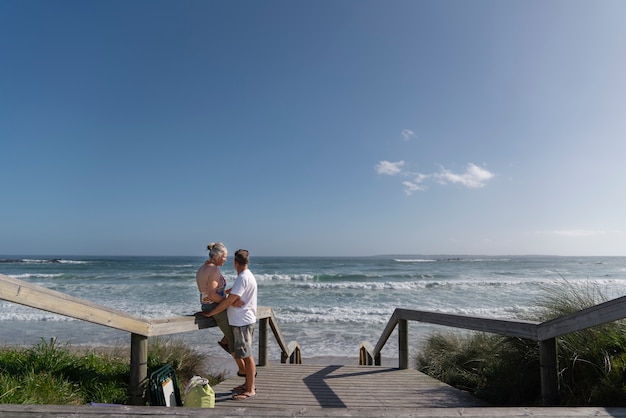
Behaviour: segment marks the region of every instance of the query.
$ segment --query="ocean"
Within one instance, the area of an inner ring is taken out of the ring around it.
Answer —
[[[376,342],[396,307],[500,318],[526,318],[535,308],[539,300],[560,287],[569,285],[594,286],[609,300],[626,294],[626,257],[572,257],[538,256],[492,257],[482,256],[409,256],[335,257],[256,257],[252,254],[250,268],[257,278],[259,305],[273,307],[281,332],[287,341],[299,341],[304,359],[329,356],[352,357],[357,361],[360,341]],[[195,282],[195,272],[204,261],[204,257],[170,257],[0,256],[0,273],[145,318],[164,318],[191,314],[199,310],[199,297]],[[32,345],[51,338],[73,346],[129,345],[130,337],[128,333],[90,324],[0,300],[0,345]],[[216,328],[172,335],[208,355],[220,357],[225,355],[217,344],[222,333]],[[412,353],[435,329],[446,329],[426,324],[409,323],[409,336]],[[383,358],[397,358],[397,341],[394,333],[382,352]],[[221,270],[231,286],[236,276],[231,255]],[[278,347],[270,336],[270,361],[281,358]]]

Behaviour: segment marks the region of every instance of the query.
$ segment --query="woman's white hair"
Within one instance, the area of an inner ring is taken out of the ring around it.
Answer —
[[[216,255],[217,256],[224,254],[227,250],[223,243],[219,242],[213,242],[215,243],[210,243],[207,247],[208,252],[209,250],[209,259],[213,259]]]

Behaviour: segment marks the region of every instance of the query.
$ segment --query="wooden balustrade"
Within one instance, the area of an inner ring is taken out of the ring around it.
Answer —
[[[363,365],[381,365],[381,351],[396,327],[398,327],[399,357],[399,368],[404,369],[409,367],[408,321],[414,321],[498,334],[503,336],[518,337],[539,342],[540,371],[542,390],[542,400],[545,405],[558,405],[558,388],[557,337],[582,330],[591,327],[626,318],[626,295],[562,317],[543,322],[517,320],[499,319],[408,309],[395,309],[375,347],[367,342],[362,342],[359,351],[359,362]]]
[[[131,333],[129,400],[130,405],[145,405],[147,379],[148,338],[192,331],[216,326],[214,319],[193,315],[159,319],[144,319],[40,286],[0,274],[0,299],[103,326]],[[281,362],[301,364],[301,349],[297,342],[286,343],[283,337],[271,307],[260,306],[257,310],[257,317],[259,321],[259,343],[258,366],[266,366],[268,358],[268,328],[270,328],[281,350]]]

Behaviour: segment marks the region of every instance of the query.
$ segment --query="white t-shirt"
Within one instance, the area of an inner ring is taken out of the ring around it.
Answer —
[[[255,277],[249,269],[244,269],[237,277],[231,289],[230,295],[238,295],[245,304],[240,307],[229,306],[227,310],[228,319],[230,326],[244,326],[256,323],[257,303],[257,283]]]

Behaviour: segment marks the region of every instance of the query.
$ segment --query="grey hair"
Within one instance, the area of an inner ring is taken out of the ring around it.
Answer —
[[[227,250],[223,243],[219,242],[213,242],[215,243],[210,243],[207,247],[208,252],[209,250],[209,259],[211,259],[215,257],[216,256],[224,254]]]

